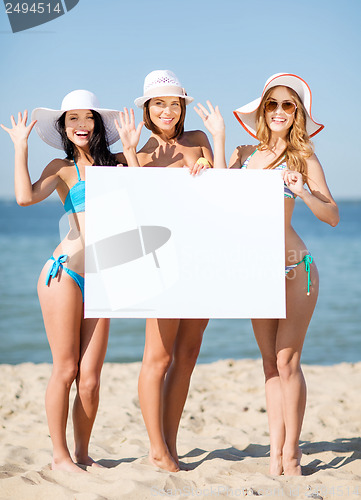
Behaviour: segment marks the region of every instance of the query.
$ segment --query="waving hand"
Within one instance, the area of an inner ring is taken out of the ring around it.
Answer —
[[[201,118],[205,126],[212,135],[214,144],[214,168],[226,168],[225,151],[225,126],[224,121],[218,106],[214,107],[208,99],[207,101],[208,109],[198,102],[198,108],[194,107],[195,111]]]
[[[10,136],[15,145],[23,142],[27,142],[29,136],[37,120],[32,121],[28,126],[27,123],[28,113],[26,109],[23,114],[23,116],[21,112],[18,113],[18,120],[17,124],[13,115],[11,118],[12,128],[5,127],[2,123],[1,126]]]
[[[214,137],[220,134],[224,135],[225,131],[225,127],[223,118],[221,114],[218,105],[214,108],[210,101],[206,100],[209,110],[208,110],[200,103],[198,103],[198,108],[194,106],[194,109],[199,116],[200,116],[203,121],[205,126],[212,135]]]
[[[136,128],[135,123],[134,110],[130,108],[130,114],[127,108],[124,108],[124,113],[122,110],[119,114],[119,122],[115,119],[115,125],[118,131],[121,140],[123,144],[123,149],[133,149],[135,150],[138,144],[142,127],[143,127],[144,122],[140,122]]]

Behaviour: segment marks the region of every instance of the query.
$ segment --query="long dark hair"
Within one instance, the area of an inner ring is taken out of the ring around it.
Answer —
[[[94,129],[89,144],[90,155],[93,160],[93,165],[102,166],[114,166],[118,164],[114,154],[110,153],[108,141],[106,135],[106,130],[101,116],[98,112],[91,110],[94,120]],[[66,133],[65,126],[65,120],[66,112],[64,112],[55,123],[56,128],[60,135],[62,140],[64,151],[68,160],[77,160],[78,153],[75,146],[69,139]]]

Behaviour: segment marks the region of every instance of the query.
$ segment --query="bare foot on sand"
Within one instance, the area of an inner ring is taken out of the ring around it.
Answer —
[[[169,442],[166,441],[166,442],[169,452],[170,455],[178,467],[181,468],[179,463],[179,459],[176,447],[176,445],[170,445]]]
[[[83,465],[88,467],[97,468],[104,468],[104,467],[96,462],[89,456],[82,457],[78,456],[76,456],[75,461],[76,464]]]
[[[52,471],[57,471],[72,472],[77,473],[86,474],[86,471],[85,471],[72,461],[70,457],[60,460],[53,459],[51,466]]]
[[[284,476],[301,476],[302,472],[300,463],[302,455],[302,451],[299,447],[298,452],[296,457],[284,454],[283,457]]]
[[[270,475],[278,476],[282,475],[283,472],[282,455],[281,453],[275,455],[271,454],[269,471]]]
[[[172,457],[169,452],[161,453],[156,454],[151,450],[149,454],[149,459],[150,463],[162,469],[172,472],[177,472],[179,471],[179,467]]]

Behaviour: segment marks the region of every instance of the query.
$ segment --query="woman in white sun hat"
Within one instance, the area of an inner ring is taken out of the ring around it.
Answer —
[[[155,465],[166,470],[175,471],[179,470],[179,463],[176,445],[176,441],[179,424],[189,387],[190,380],[200,349],[203,333],[208,323],[208,319],[148,319],[146,323],[146,339],[142,366],[139,378],[139,396],[141,408],[150,441],[150,461]],[[137,154],[139,167],[169,167],[182,168],[187,166],[193,175],[212,165],[213,159],[212,151],[206,135],[200,131],[184,131],[184,123],[187,105],[194,100],[188,96],[174,73],[168,70],[155,70],[146,76],[144,84],[144,94],[135,100],[135,104],[143,110],[144,125],[152,132],[150,138]]]
[[[27,111],[18,114],[18,121],[11,117],[12,128],[2,127],[10,136],[15,146],[15,193],[18,204],[24,206],[35,204],[47,198],[56,190],[69,218],[70,229],[42,270],[38,282],[38,291],[45,327],[53,358],[53,368],[46,394],[46,410],[53,447],[52,469],[85,473],[77,464],[92,466],[97,465],[88,454],[88,445],[99,402],[100,375],[107,347],[109,324],[109,319],[84,319],[83,308],[84,282],[84,245],[85,167],[91,165],[117,165],[123,158],[112,154],[107,147],[119,138],[114,122],[118,115],[118,111],[101,108],[95,95],[85,90],[76,90],[66,95],[59,110],[38,108],[33,111],[31,124],[27,125]],[[31,183],[28,167],[28,137],[34,126],[40,137],[49,145],[65,152],[66,158],[52,160],[45,168],[37,182]],[[73,408],[73,416],[75,451],[72,460],[66,441],[66,429],[68,413],[70,387],[75,380],[77,391]]]
[[[285,261],[287,319],[256,319],[252,321],[255,336],[262,355],[266,386],[266,396],[270,436],[270,474],[301,475],[299,439],[303,420],[306,400],[306,386],[300,363],[301,353],[305,336],[317,299],[319,286],[317,268],[306,246],[290,224],[296,197],[301,198],[318,219],[336,227],[339,220],[338,208],[327,186],[323,170],[314,152],[310,138],[322,130],[323,126],[314,120],[311,113],[311,90],[305,81],[296,74],[280,73],[270,77],[265,84],[261,97],[234,111],[235,116],[248,133],[259,141],[258,146],[238,146],[232,155],[229,164],[229,168],[252,169],[278,169],[284,180],[285,220]],[[223,120],[218,108],[214,108],[208,101],[208,110],[200,104],[196,110],[215,139],[215,167],[225,168],[224,152],[225,132]]]

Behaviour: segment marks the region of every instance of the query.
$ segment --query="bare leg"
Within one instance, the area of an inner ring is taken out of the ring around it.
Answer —
[[[78,369],[80,334],[80,327],[83,308],[82,297],[80,289],[66,273],[60,273],[60,277],[52,280],[50,286],[44,285],[48,266],[45,266],[39,278],[38,285],[38,293],[46,331],[53,358],[53,367],[52,374],[47,387],[45,403],[49,429],[53,445],[53,454],[52,469],[84,473],[72,460],[69,451],[66,440],[66,428],[69,405],[69,394],[70,388],[77,375]]]
[[[177,337],[174,345],[173,358],[171,365],[167,373],[164,390],[164,404],[163,421],[165,441],[172,456],[176,463],[179,464],[176,446],[176,441],[180,420],[188,393],[191,376],[199,354],[204,331],[208,323],[208,320],[200,319],[181,319]]]
[[[299,445],[299,439],[302,427],[306,402],[306,386],[300,362],[304,339],[317,301],[319,284],[317,268],[313,263],[311,268],[312,284],[310,297],[305,292],[305,273],[304,268],[299,267],[287,282],[286,290],[287,302],[287,319],[279,320],[276,349],[277,357],[277,366],[280,377],[283,400],[283,412],[286,430],[285,444],[283,450],[283,467],[285,475],[301,475],[301,469],[300,462],[302,454]]]
[[[171,471],[175,472],[180,469],[172,457],[165,441],[163,427],[163,392],[165,376],[172,360],[174,343],[178,332],[179,324],[180,320],[174,319],[148,319],[146,323],[146,335],[144,352],[142,365],[139,377],[138,387],[139,399],[142,413],[149,437],[150,445],[149,459],[155,466]]]
[[[88,447],[92,430],[98,407],[99,401],[100,376],[106,352],[108,339],[110,321],[107,319],[83,319],[81,327],[80,350],[80,358],[79,369],[76,381],[77,385],[77,394],[74,401],[73,412],[73,419],[75,446],[75,462],[85,465],[97,465],[88,453]]]
[[[285,475],[301,475],[299,438],[303,421],[306,399],[306,387],[300,363],[301,354],[304,340],[311,317],[317,300],[318,290],[318,275],[316,266],[312,265],[312,280],[311,295],[307,297],[305,287],[305,271],[301,267],[293,271],[286,283],[287,319],[275,320],[253,320],[255,335],[262,354],[266,380],[266,398],[270,431],[271,453],[270,474],[281,474],[283,469]],[[282,468],[280,464],[280,456],[282,460]]]
[[[270,438],[270,465],[269,470],[271,475],[281,475],[283,471],[282,459],[282,455],[285,439],[285,426],[282,408],[282,393],[279,375],[277,367],[276,347],[276,338],[279,319],[269,320],[257,319],[259,320],[252,320],[253,330],[263,358],[263,365],[265,376],[265,386],[267,410]]]

